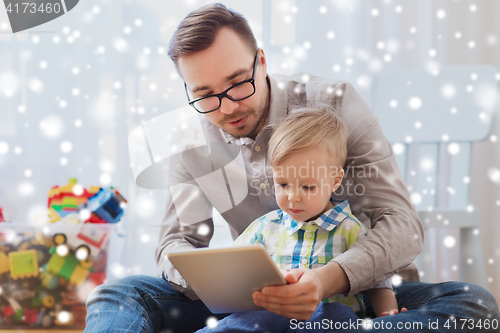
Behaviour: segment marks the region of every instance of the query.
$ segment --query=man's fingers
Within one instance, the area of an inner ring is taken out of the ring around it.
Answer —
[[[286,274],[284,274],[284,278],[285,278],[288,284],[292,284],[298,282],[298,279],[294,276],[296,275],[289,273],[291,272],[286,272]]]
[[[311,270],[299,269],[294,269],[283,275],[289,284],[282,286],[268,286],[259,291],[254,292],[252,296],[255,304],[277,314],[290,318],[302,320],[306,320],[310,318],[316,309],[321,300],[319,295],[317,281],[314,279],[315,275],[311,273]]]
[[[285,277],[290,284],[281,286],[268,286],[262,289],[261,294],[268,297],[274,297],[272,296],[281,297],[295,297],[300,295],[303,294],[303,290],[301,288],[297,288],[294,284],[294,282],[290,282],[286,275]]]
[[[305,271],[302,269],[294,269],[292,270],[287,272],[286,276],[285,274],[284,276],[288,283],[290,283],[290,284],[298,282],[301,277],[304,273]]]
[[[270,296],[263,294],[259,292],[254,292],[252,295],[253,300],[256,305],[260,305],[265,303],[267,303],[291,304],[294,300],[288,297]]]
[[[315,308],[320,301],[311,294],[304,294],[297,297],[290,298],[290,297],[269,296],[263,295],[258,295],[256,291],[253,295],[253,300],[256,305],[262,306],[266,307],[272,304],[275,305],[285,305],[283,306],[297,305],[302,306],[312,304]],[[273,308],[277,309],[276,307]]]

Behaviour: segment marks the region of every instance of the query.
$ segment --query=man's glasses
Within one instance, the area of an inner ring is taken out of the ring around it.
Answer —
[[[255,93],[255,82],[254,78],[257,65],[258,51],[255,56],[252,77],[249,79],[238,83],[230,87],[224,91],[218,94],[215,94],[195,99],[191,101],[189,96],[187,87],[184,82],[185,89],[189,104],[194,108],[200,113],[209,113],[217,110],[221,106],[222,98],[226,97],[233,101],[240,101],[250,97]]]

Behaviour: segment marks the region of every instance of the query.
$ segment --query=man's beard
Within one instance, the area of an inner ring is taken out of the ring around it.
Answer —
[[[265,116],[266,113],[265,108],[253,126],[248,133],[234,134],[227,130],[225,131],[232,135],[236,138],[247,137],[254,133],[257,129],[263,120]],[[242,118],[255,114],[256,114],[255,110],[251,109],[244,113],[235,116],[233,115],[232,114],[230,119],[225,119],[220,122],[219,125],[220,128],[223,128],[222,124],[223,125],[227,124],[229,122],[235,121]]]
[[[258,133],[255,133],[262,121],[266,118],[269,111],[269,105],[270,99],[269,92],[269,88],[270,84],[266,76],[267,85],[268,89],[263,98],[264,100],[263,109],[255,124],[248,133],[240,134],[235,134],[231,133],[227,130],[224,130],[228,133],[232,135],[236,138],[247,137],[251,136],[255,138]],[[256,114],[256,112],[253,108],[244,113],[238,114],[236,116],[232,115],[224,119],[218,125],[219,128],[225,128],[222,126],[230,122],[234,121],[251,115]]]

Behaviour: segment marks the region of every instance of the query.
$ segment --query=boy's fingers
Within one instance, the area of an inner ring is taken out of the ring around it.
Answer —
[[[407,311],[407,308],[403,307],[401,310],[401,311],[396,310],[398,309],[393,309],[389,311],[385,311],[381,313],[381,316],[384,316],[396,314]]]
[[[381,313],[381,316],[385,316],[397,314],[400,312],[396,309],[393,309],[389,311],[385,311]],[[404,307],[401,311],[406,311],[406,307],[405,309]],[[404,308],[405,310],[403,310]]]

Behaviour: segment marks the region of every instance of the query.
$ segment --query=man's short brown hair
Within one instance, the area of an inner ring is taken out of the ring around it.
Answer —
[[[228,27],[238,34],[248,46],[252,53],[257,50],[257,43],[252,31],[246,19],[240,14],[230,9],[219,3],[205,5],[204,6],[190,13],[182,20],[171,38],[169,45],[168,54],[176,66],[178,59],[186,55],[191,54],[205,50],[212,45],[220,29],[224,27]]]

